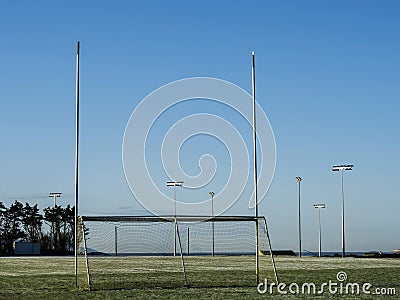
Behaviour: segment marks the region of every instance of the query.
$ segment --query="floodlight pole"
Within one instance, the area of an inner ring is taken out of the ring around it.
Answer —
[[[114,251],[116,257],[118,254],[118,229],[117,225],[114,225]]]
[[[332,167],[332,171],[341,171],[341,184],[342,204],[342,256],[344,259],[345,255],[345,214],[344,209],[345,211],[344,205],[345,207],[344,200],[344,171],[347,170],[353,170],[351,169],[355,166],[353,165],[337,165]]]
[[[302,179],[300,176],[297,176],[295,177],[298,183],[298,227],[299,245],[299,257],[303,256],[302,255],[301,238],[301,200],[301,192],[300,188]]]
[[[54,209],[56,206],[56,198],[60,197],[62,193],[49,193],[49,197],[52,197],[54,200]]]
[[[174,185],[174,248],[173,253],[175,257],[176,255],[176,243],[177,233],[176,222],[177,224],[176,215],[176,185]]]
[[[341,185],[342,203],[342,256],[344,259],[345,255],[345,213],[344,194],[344,169],[341,169]]]
[[[214,228],[214,207],[213,200],[215,193],[213,192],[209,192],[209,193],[211,197],[212,219],[212,256],[216,255],[215,254],[215,246],[214,241],[215,243]]]
[[[317,208],[318,210],[318,227],[319,243],[319,257],[321,257],[321,239],[322,241],[321,236],[321,223],[320,210],[321,208],[325,208],[325,204],[314,204],[314,208]]]
[[[257,286],[259,283],[259,248],[258,225],[258,191],[257,186],[258,182],[257,175],[257,144],[256,121],[256,97],[255,74],[255,54],[252,50],[252,81],[253,115],[253,147],[254,169],[254,190],[255,208],[256,226],[255,230],[256,240],[256,274]]]
[[[173,255],[176,256],[176,248],[177,230],[177,220],[176,215],[177,217],[176,210],[176,186],[182,186],[183,182],[184,181],[170,181],[168,182],[167,183],[167,187],[169,186],[173,186],[174,188],[174,248]]]
[[[76,138],[75,161],[75,200],[74,223],[74,240],[75,272],[75,278],[76,288],[78,285],[78,246],[79,248],[78,241],[78,186],[79,180],[78,180],[79,144],[79,70],[80,62],[79,58],[80,52],[80,43],[78,40],[76,51]]]

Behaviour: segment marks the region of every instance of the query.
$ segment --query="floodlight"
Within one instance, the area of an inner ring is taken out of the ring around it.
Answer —
[[[345,226],[344,207],[344,171],[346,171],[353,170],[351,169],[355,166],[351,164],[346,164],[348,165],[335,165],[332,167],[332,171],[341,171],[341,181],[342,201],[342,257],[345,257]]]
[[[314,204],[314,208],[317,208],[318,210],[318,227],[319,243],[319,257],[321,257],[321,223],[320,210],[321,208],[325,208],[325,204]]]
[[[53,198],[54,200],[54,207],[56,207],[56,198],[60,197],[62,193],[58,192],[56,193],[49,193],[49,197]]]
[[[174,218],[175,222],[174,231],[174,250],[173,252],[175,257],[176,255],[176,249],[177,231],[176,213],[176,186],[182,186],[183,182],[184,181],[168,181],[167,183],[167,187],[169,187],[173,186],[174,188]]]

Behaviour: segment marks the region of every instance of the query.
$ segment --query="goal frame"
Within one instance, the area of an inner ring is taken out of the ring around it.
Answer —
[[[255,233],[255,246],[258,241],[258,231],[259,221],[261,221],[264,226],[266,241],[269,249],[268,250],[276,282],[278,284],[278,275],[270,239],[266,218],[263,216],[217,216],[213,217],[205,216],[176,216],[166,215],[164,216],[79,216],[78,221],[79,230],[82,234],[82,242],[84,249],[83,253],[85,258],[85,263],[88,288],[91,291],[91,275],[86,242],[85,225],[84,227],[85,222],[117,222],[122,223],[126,222],[135,223],[145,223],[156,222],[171,223],[175,222],[175,229],[177,232],[177,236],[181,262],[185,286],[189,287],[186,275],[186,269],[185,262],[179,230],[179,222],[233,222],[237,221],[242,222],[254,222],[256,227]],[[258,271],[258,261],[256,260],[255,272],[256,276],[256,286],[259,282]],[[78,251],[75,251],[75,259],[77,259]],[[77,275],[78,276],[76,271],[76,281],[78,281]],[[255,256],[259,255],[255,252]]]

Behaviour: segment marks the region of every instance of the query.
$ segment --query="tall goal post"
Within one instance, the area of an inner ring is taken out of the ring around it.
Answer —
[[[258,189],[257,168],[257,142],[256,119],[256,100],[255,71],[255,55],[253,50],[252,52],[252,103],[253,125],[253,167],[254,189],[254,199],[255,217],[258,218]],[[256,277],[257,285],[259,282],[259,251],[258,226],[258,222],[255,222],[255,232],[256,254]]]
[[[89,282],[93,290],[104,289],[136,288],[143,289],[156,287],[165,288],[196,287],[255,286],[254,273],[255,248],[254,237],[256,226],[259,234],[260,259],[263,263],[262,274],[272,280],[278,280],[277,273],[265,217],[241,216],[219,216],[212,218],[204,216],[176,216],[81,216],[81,230],[85,232],[85,239],[80,241],[80,249],[81,257],[86,259],[86,267],[82,259],[80,274],[86,279],[79,282],[86,287]],[[174,228],[177,232],[177,243],[179,253],[175,258],[172,251]],[[212,256],[212,222],[215,226],[215,257]],[[114,235],[116,226],[118,227],[118,236]],[[267,267],[269,260],[273,268]]]
[[[75,166],[74,201],[75,205],[74,214],[74,251],[75,273],[75,285],[77,288],[78,284],[78,240],[78,196],[79,188],[78,190],[79,178],[79,134],[79,101],[80,81],[79,76],[80,72],[79,67],[80,69],[80,42],[78,41],[76,45],[76,129],[75,159]]]

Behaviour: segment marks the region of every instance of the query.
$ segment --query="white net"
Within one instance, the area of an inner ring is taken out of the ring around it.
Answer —
[[[93,288],[139,288],[148,287],[149,283],[162,287],[181,287],[185,285],[197,286],[254,285],[255,280],[256,224],[258,225],[259,249],[261,254],[269,252],[266,223],[265,218],[243,217],[218,217],[207,220],[201,217],[177,217],[178,231],[175,232],[175,219],[170,217],[82,217],[85,230],[87,255]],[[81,244],[79,253],[84,253],[83,242]],[[185,267],[187,277],[185,282],[183,266]],[[231,278],[229,282],[225,282],[225,278]],[[263,261],[269,258],[262,257]]]
[[[88,230],[86,237],[88,254],[109,255],[172,255],[174,252],[175,223],[169,219],[163,222],[143,219],[139,221],[134,220],[111,219],[99,220],[94,218],[89,220],[85,221],[85,225]],[[212,254],[213,244],[214,239],[214,254],[227,255],[232,255],[236,254],[249,255],[255,253],[255,219],[216,219],[214,222],[210,221],[194,221],[178,220],[179,230],[182,248],[182,252],[186,255],[203,255]],[[259,220],[260,251],[268,251],[267,239],[265,237],[265,227],[262,223],[263,219]],[[177,242],[175,247],[179,248]]]

